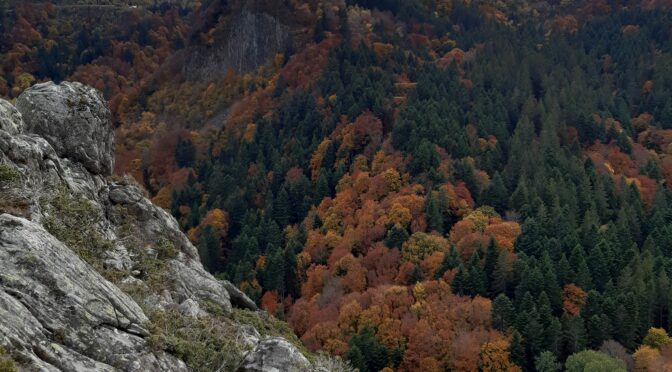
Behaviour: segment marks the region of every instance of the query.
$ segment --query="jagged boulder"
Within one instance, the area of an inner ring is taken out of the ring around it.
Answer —
[[[281,338],[273,337],[262,340],[258,343],[253,350],[249,352],[244,361],[243,366],[239,368],[239,372],[257,372],[310,371],[311,365],[304,355],[286,340]]]
[[[197,250],[182,232],[174,218],[164,210],[154,205],[145,197],[136,185],[115,182],[110,183],[107,190],[109,199],[112,205],[107,212],[114,224],[131,224],[137,232],[135,234],[144,246],[163,240],[169,241],[176,251],[174,259],[168,263],[169,278],[170,286],[173,290],[172,296],[178,304],[190,299],[209,301],[218,305],[225,311],[231,311],[233,302],[238,307],[256,310],[256,305],[248,297],[229,282],[217,280],[205,270],[200,262]]]
[[[174,294],[175,299],[180,303],[190,298],[201,300],[208,300],[220,306],[225,311],[229,312],[232,308],[229,293],[223,285],[200,267],[196,267],[176,260],[170,261],[169,273],[169,277],[175,289]]]
[[[222,281],[224,287],[227,291],[230,297],[230,300],[233,305],[239,308],[246,309],[254,311],[258,310],[258,308],[254,301],[253,301],[245,294],[239,289],[230,282],[228,281]]]
[[[141,309],[131,298],[105,279],[72,251],[37,224],[24,219],[3,213],[0,217],[0,261],[2,265],[0,276],[0,342],[28,360],[35,360],[39,354],[39,364],[47,364],[59,369],[71,371],[90,370],[115,370],[114,366],[136,371],[155,370],[186,371],[184,363],[166,354],[149,352],[144,339],[150,333],[142,326],[148,319]]]
[[[187,299],[177,307],[178,312],[183,315],[195,318],[201,315],[202,311],[198,303],[192,299]]]
[[[36,134],[48,141],[59,156],[71,159],[84,165],[87,170],[95,174],[110,175],[113,169],[114,163],[114,133],[111,124],[111,113],[101,93],[94,89],[79,83],[63,82],[59,84],[49,82],[35,85],[22,93],[17,100],[16,107],[23,117],[26,132]]]
[[[4,130],[10,134],[17,134],[22,132],[24,128],[24,122],[21,114],[12,104],[5,100],[0,99],[0,130]]]

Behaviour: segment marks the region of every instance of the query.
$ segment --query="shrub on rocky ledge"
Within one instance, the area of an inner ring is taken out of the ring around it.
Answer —
[[[163,351],[176,356],[185,362],[192,371],[234,370],[242,361],[241,357],[244,353],[244,343],[238,339],[235,326],[216,316],[200,318],[195,318],[183,316],[175,311],[158,311],[151,315],[151,323],[148,327],[152,333],[147,339],[148,344],[154,351]]]
[[[4,164],[0,164],[0,185],[9,183],[16,180],[20,177],[20,174],[15,170],[11,167]]]
[[[6,355],[5,351],[1,346],[0,348],[0,372],[17,372],[17,368],[15,362]]]
[[[63,186],[54,197],[48,200],[42,200],[41,205],[46,212],[44,226],[52,235],[72,249],[77,255],[100,271],[102,270],[102,261],[104,252],[111,249],[114,243],[105,239],[96,226],[100,221],[100,216],[88,200],[73,196]]]

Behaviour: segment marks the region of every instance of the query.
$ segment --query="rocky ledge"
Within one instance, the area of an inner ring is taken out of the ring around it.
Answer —
[[[282,371],[325,370],[312,364],[300,350],[301,345],[285,324],[256,309],[256,305],[232,284],[215,278],[202,267],[196,249],[182,232],[172,216],[150,202],[132,180],[110,176],[113,165],[113,137],[109,109],[99,92],[80,84],[63,82],[59,85],[47,83],[34,86],[19,96],[16,107],[0,99],[0,364],[10,369],[50,371],[180,371],[195,370]]]

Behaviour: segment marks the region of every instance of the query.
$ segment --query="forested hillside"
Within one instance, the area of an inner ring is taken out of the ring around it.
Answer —
[[[79,80],[102,90],[110,100],[117,133],[117,174],[130,173],[148,189],[154,202],[172,212],[197,247],[208,270],[233,282],[271,314],[287,321],[309,349],[345,356],[359,371],[545,371],[640,370],[661,371],[672,367],[672,313],[672,15],[669,1],[576,1],[345,0],[203,1],[197,2],[161,2],[92,12],[50,3],[6,5],[0,29],[0,96],[12,99],[32,84],[45,80]]]

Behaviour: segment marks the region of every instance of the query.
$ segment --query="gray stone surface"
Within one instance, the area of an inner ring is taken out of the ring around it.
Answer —
[[[210,301],[220,306],[225,311],[231,311],[232,307],[230,299],[229,293],[222,284],[222,282],[217,280],[204,270],[194,265],[188,265],[182,262],[175,260],[170,261],[169,276],[173,281],[174,289],[173,297],[180,303],[190,298]]]
[[[223,286],[228,292],[231,303],[236,307],[256,311],[258,310],[256,303],[252,300],[233,284],[227,281],[223,281]]]
[[[243,10],[233,18],[229,28],[224,32],[216,35],[217,41],[214,46],[204,46],[187,48],[184,53],[188,53],[188,62],[184,64],[182,74],[190,79],[207,80],[222,76],[230,69],[240,74],[254,70],[272,60],[276,53],[283,52],[293,44],[290,28],[271,15],[264,13]]]
[[[178,306],[177,309],[182,315],[195,318],[203,314],[198,303],[192,299],[187,299]]]
[[[0,99],[0,130],[4,130],[10,134],[17,134],[23,132],[24,128],[24,124],[22,116],[20,112],[10,103],[4,99]]]
[[[26,90],[18,97],[16,106],[23,116],[26,127],[26,132],[36,134],[46,139],[61,157],[66,157],[81,163],[92,173],[107,175],[111,174],[114,164],[114,133],[111,124],[111,113],[101,93],[94,89],[81,84],[64,82],[58,85],[51,82],[36,85]]]
[[[259,342],[247,355],[242,366],[239,370],[241,372],[271,372],[300,371],[310,371],[311,367],[310,362],[290,343],[284,339],[272,337],[273,338],[267,338]]]
[[[128,370],[156,370],[155,365],[172,366],[170,370],[179,371],[186,370],[186,365],[168,354],[152,354],[146,346],[144,338],[149,334],[143,325],[148,319],[141,309],[131,298],[105,279],[41,226],[25,219],[2,213],[0,217],[0,267],[0,342],[7,349],[39,364],[45,364],[42,369],[50,369],[46,365],[63,371],[113,371],[115,366]]]

